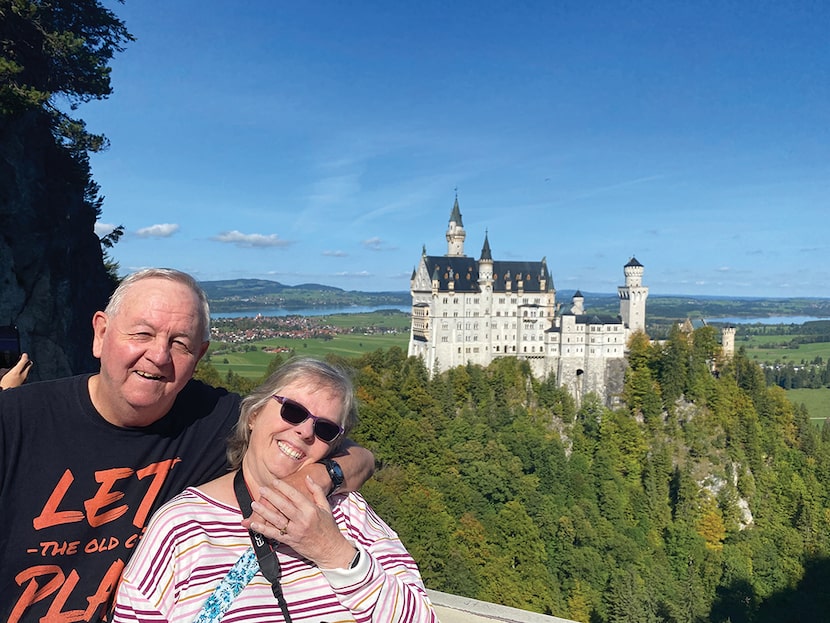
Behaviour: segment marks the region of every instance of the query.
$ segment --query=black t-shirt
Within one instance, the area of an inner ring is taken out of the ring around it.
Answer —
[[[96,621],[106,614],[122,569],[134,549],[152,512],[183,489],[218,477],[226,471],[225,443],[239,415],[239,396],[192,380],[180,393],[169,413],[151,426],[138,429],[119,428],[105,421],[92,405],[88,389],[89,375],[31,384],[0,394],[0,621]]]

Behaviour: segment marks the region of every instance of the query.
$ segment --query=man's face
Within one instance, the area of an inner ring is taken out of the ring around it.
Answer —
[[[105,419],[118,426],[146,426],[164,416],[170,409],[178,393],[192,377],[197,363],[207,349],[208,343],[203,341],[203,328],[200,321],[198,296],[183,284],[163,279],[149,278],[135,283],[126,293],[117,312],[111,316],[98,311],[93,319],[94,336],[93,354],[101,360],[101,373],[90,380],[90,393],[95,406]]]

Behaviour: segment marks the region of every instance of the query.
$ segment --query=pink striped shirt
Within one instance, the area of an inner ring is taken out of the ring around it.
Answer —
[[[136,551],[125,569],[117,592],[113,623],[189,622],[195,618],[203,604],[228,571],[251,544],[247,530],[241,527],[242,511],[221,503],[191,487],[163,506],[154,514]],[[334,518],[345,537],[361,550],[360,563],[352,570],[320,570],[286,546],[279,546],[278,555],[282,573],[282,587],[293,623],[395,623],[438,622],[437,617],[427,596],[416,564],[393,530],[378,517],[359,493],[330,497]],[[222,622],[271,623],[284,621],[268,580],[259,571],[234,601]]]

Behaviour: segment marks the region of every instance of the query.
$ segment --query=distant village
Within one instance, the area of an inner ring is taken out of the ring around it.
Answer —
[[[339,334],[354,334],[375,335],[405,332],[409,329],[399,330],[385,326],[355,327],[345,327],[329,324],[324,317],[302,316],[295,315],[275,317],[259,315],[254,317],[234,318],[221,318],[212,320],[211,341],[237,345],[273,339],[332,339]]]

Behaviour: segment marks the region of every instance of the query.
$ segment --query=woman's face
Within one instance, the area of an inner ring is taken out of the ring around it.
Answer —
[[[295,425],[285,421],[280,415],[283,404],[272,398],[250,421],[251,431],[249,445],[243,460],[245,474],[260,486],[270,484],[274,478],[283,478],[292,474],[305,465],[317,462],[329,452],[330,446],[314,435],[314,419],[308,418],[300,424]],[[340,416],[341,403],[340,396],[329,389],[313,383],[296,381],[279,390],[279,395],[290,399],[306,408],[311,414],[343,425]]]

